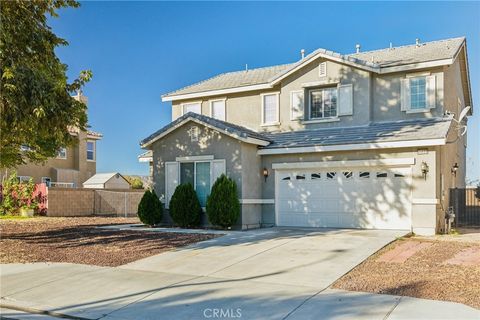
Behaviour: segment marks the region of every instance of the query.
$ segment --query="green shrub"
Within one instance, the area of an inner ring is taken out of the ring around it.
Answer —
[[[236,223],[240,215],[240,204],[237,195],[237,189],[236,184],[233,180],[222,174],[215,182],[212,188],[211,193],[207,199],[206,208],[207,215],[210,223],[214,225],[221,226],[222,228],[226,228],[230,227]]]
[[[13,172],[4,183],[2,187],[1,203],[0,210],[0,214],[5,215],[15,215],[19,214],[20,209],[38,209],[38,199],[34,195],[36,186],[32,178],[27,182],[20,182],[17,176],[16,172]]]
[[[144,194],[138,206],[137,214],[141,222],[149,226],[153,226],[161,222],[163,214],[163,207],[159,199],[154,191],[147,190]]]
[[[201,214],[202,212],[200,204],[195,191],[192,185],[189,183],[187,184],[182,184],[176,187],[175,191],[170,201],[169,208],[172,219],[176,224],[183,228],[188,227],[194,227],[200,225]]]
[[[138,177],[134,176],[125,176],[126,179],[129,183],[132,189],[144,189],[144,188],[142,180]]]

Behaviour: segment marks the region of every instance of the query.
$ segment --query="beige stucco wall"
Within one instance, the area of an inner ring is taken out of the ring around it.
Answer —
[[[208,155],[213,155],[215,159],[226,159],[226,174],[236,182],[237,186],[239,200],[246,196],[253,197],[260,197],[261,192],[257,182],[260,178],[260,158],[256,153],[256,147],[252,145],[244,143],[238,140],[193,122],[189,122],[183,126],[173,131],[163,138],[152,144],[153,156],[153,184],[155,191],[160,198],[164,203],[165,191],[165,162],[170,161],[176,161],[177,157]],[[254,208],[248,205],[242,205],[242,215],[238,224],[245,228],[254,226],[258,227],[261,214],[260,208]],[[192,142],[188,132],[193,125],[199,128],[199,142]],[[245,186],[243,183],[244,180],[249,183]]]
[[[78,139],[75,145],[67,147],[67,155],[66,159],[50,158],[44,163],[39,164],[29,163],[19,166],[15,169],[20,176],[31,176],[35,183],[40,183],[43,176],[44,177],[50,177],[52,182],[60,182],[75,183],[76,187],[81,187],[83,182],[85,181],[96,173],[96,161],[87,161],[86,156],[86,146],[87,136],[85,132],[80,132],[78,135]],[[5,173],[3,170],[0,174],[0,181]]]
[[[444,74],[442,68],[436,68],[432,69],[418,70],[412,72],[405,72],[381,75],[375,74],[373,76],[373,88],[374,88],[372,109],[373,107],[373,121],[379,121],[402,120],[424,118],[439,117],[443,116],[444,87]],[[401,111],[401,79],[405,78],[407,74],[413,74],[417,73],[422,74],[426,72],[436,76],[436,107],[428,112],[422,113],[406,113],[405,111]]]
[[[387,74],[376,74],[336,62],[328,61],[320,58],[284,79],[280,84],[269,90],[245,92],[219,96],[177,101],[172,102],[172,120],[182,116],[182,104],[190,102],[202,102],[202,114],[210,116],[210,101],[220,98],[226,98],[226,120],[258,131],[281,131],[348,126],[353,125],[364,125],[372,121],[381,121],[402,120],[422,118],[441,117],[444,112],[444,87],[448,85],[461,86],[461,80],[451,77],[454,83],[450,84],[444,81],[445,68],[439,67],[409,72],[402,72]],[[304,124],[301,120],[291,120],[290,91],[303,90],[305,99],[305,119],[308,113],[308,90],[316,87],[303,88],[305,84],[316,82],[321,87],[335,86],[339,84],[353,84],[353,116],[339,116],[340,121]],[[407,113],[401,110],[401,96],[400,80],[413,73],[428,73],[436,76],[436,107],[428,112],[422,113]],[[280,124],[272,126],[261,126],[261,93],[280,92]],[[327,77],[319,77],[319,63],[327,61]],[[455,68],[459,70],[458,62]]]
[[[451,204],[450,201],[450,194],[449,190],[452,188],[461,188],[465,187],[466,170],[466,152],[467,142],[466,135],[460,137],[457,124],[453,123],[448,135],[446,145],[437,148],[439,156],[437,160],[438,165],[438,169],[436,173],[439,183],[437,185],[437,194],[440,201],[439,205],[437,209],[438,232],[442,232],[445,227],[445,212]],[[444,67],[445,105],[445,110],[455,114],[456,119],[465,105],[465,99],[461,83],[461,74],[459,60],[457,59],[453,65]],[[456,162],[459,168],[456,174],[452,174],[451,170]]]

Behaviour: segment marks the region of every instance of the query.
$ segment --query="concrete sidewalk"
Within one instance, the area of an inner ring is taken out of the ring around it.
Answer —
[[[397,296],[352,292],[330,289],[317,290],[310,287],[265,283],[247,279],[239,281],[210,277],[196,277],[157,272],[139,271],[123,269],[82,266],[67,264],[2,265],[2,316],[15,319],[51,319],[50,317],[20,313],[9,308],[22,308],[26,310],[37,310],[89,319],[205,319],[212,318],[213,311],[241,315],[240,319],[454,319],[480,319],[480,311],[461,304]]]

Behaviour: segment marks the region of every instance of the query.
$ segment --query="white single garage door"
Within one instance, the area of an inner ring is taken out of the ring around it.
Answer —
[[[353,170],[335,169],[303,170],[291,171],[277,170],[276,175],[276,195],[277,225],[285,226],[348,228],[395,229],[411,230],[411,168],[364,168]]]

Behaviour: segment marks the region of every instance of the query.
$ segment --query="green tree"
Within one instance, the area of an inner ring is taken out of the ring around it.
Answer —
[[[147,190],[144,194],[138,206],[137,214],[141,222],[152,227],[157,224],[161,222],[163,214],[163,207],[159,199],[154,191]]]
[[[210,223],[220,226],[223,228],[228,228],[235,224],[240,216],[240,205],[237,194],[237,187],[235,181],[234,181],[223,174],[215,181],[210,194],[207,199],[206,208],[206,212]]]
[[[0,8],[0,62],[1,85],[0,108],[0,168],[14,167],[27,161],[40,162],[56,155],[58,149],[72,144],[76,141],[69,132],[70,128],[86,129],[87,119],[85,104],[74,99],[71,94],[81,89],[85,83],[89,81],[92,75],[91,71],[82,71],[78,78],[68,84],[66,73],[68,67],[59,60],[54,51],[56,47],[68,45],[67,41],[55,35],[47,23],[48,16],[56,17],[59,9],[69,7],[77,8],[80,4],[72,0],[29,1],[2,1]],[[21,151],[21,146],[28,146],[28,149]]]
[[[138,177],[132,176],[125,176],[125,177],[130,184],[133,190],[134,189],[142,189],[144,188],[142,180]]]
[[[169,206],[169,212],[172,219],[176,224],[183,228],[188,227],[195,227],[199,225],[201,221],[201,216],[202,210],[198,199],[195,191],[193,187],[190,183],[185,184],[181,184],[177,186],[171,198]]]

